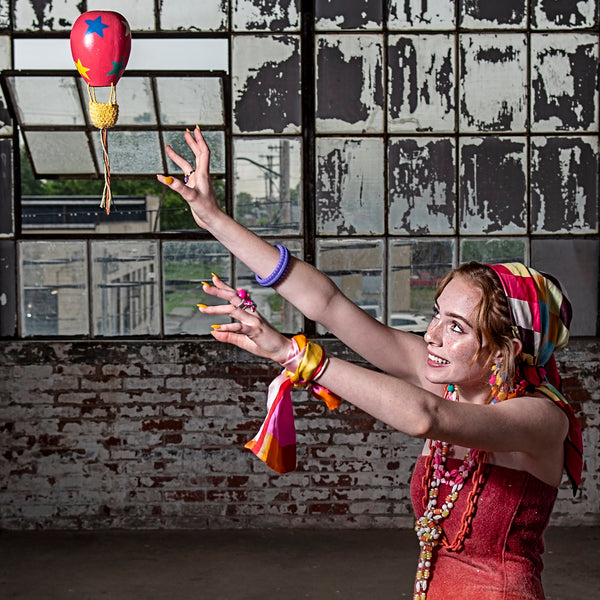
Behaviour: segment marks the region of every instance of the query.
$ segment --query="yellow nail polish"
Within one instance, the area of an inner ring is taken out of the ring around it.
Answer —
[[[197,307],[202,308],[207,308],[207,305],[199,303],[198,302]]]
[[[200,127],[197,123],[196,125],[196,129],[200,130]]]
[[[211,284],[207,282],[203,281],[202,280],[202,285],[206,286],[207,287],[211,287]]]
[[[211,273],[212,277],[217,278],[215,279],[220,280],[220,277],[214,273]]]
[[[221,325],[215,324],[214,324],[210,326],[214,329],[220,329]]]
[[[165,177],[164,178],[165,182],[167,185],[171,185],[172,184],[174,180],[173,177],[167,176]]]
[[[190,128],[186,128],[186,130],[189,134],[190,133],[192,132],[188,129]]]

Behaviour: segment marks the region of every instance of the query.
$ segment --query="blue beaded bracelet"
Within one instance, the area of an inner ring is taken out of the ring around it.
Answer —
[[[289,251],[285,246],[277,244],[276,246],[279,250],[280,253],[279,260],[274,270],[270,275],[263,279],[256,275],[255,276],[256,281],[263,287],[268,287],[273,286],[280,282],[286,274],[290,260],[290,255]]]

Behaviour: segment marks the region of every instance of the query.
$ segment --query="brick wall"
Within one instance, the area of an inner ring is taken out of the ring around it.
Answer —
[[[422,443],[394,431],[347,404],[333,413],[301,392],[294,393],[299,450],[297,472],[278,477],[242,446],[255,435],[265,413],[265,388],[278,370],[274,365],[211,341],[3,342],[0,360],[0,528],[70,528],[369,527],[411,527],[413,519],[409,496],[410,471]],[[561,488],[553,519],[554,524],[598,524],[600,375],[598,339],[576,339],[559,357],[566,388],[585,426],[586,466],[582,488],[574,501],[566,485]],[[329,352],[356,359],[337,343],[327,342]]]

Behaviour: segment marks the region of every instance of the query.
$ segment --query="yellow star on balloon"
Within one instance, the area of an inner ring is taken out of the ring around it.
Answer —
[[[78,59],[75,63],[75,65],[80,75],[89,80],[89,77],[86,72],[90,70],[90,68],[85,68],[82,64],[80,59]]]

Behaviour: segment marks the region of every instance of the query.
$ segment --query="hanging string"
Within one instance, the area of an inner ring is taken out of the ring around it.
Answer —
[[[111,84],[111,89],[108,103],[97,103],[94,88],[88,85],[88,93],[90,101],[89,106],[90,117],[93,124],[101,130],[101,143],[103,152],[104,166],[104,176],[105,182],[100,207],[105,209],[108,216],[113,202],[111,188],[110,163],[108,149],[107,129],[112,127],[116,124],[118,117],[118,105],[116,102],[116,89],[114,84]]]

